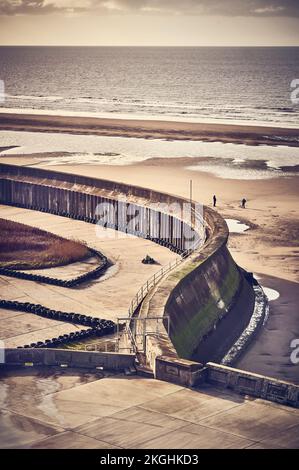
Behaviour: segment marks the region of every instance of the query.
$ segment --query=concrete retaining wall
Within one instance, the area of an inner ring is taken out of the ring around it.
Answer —
[[[190,224],[173,215],[126,200],[122,201],[116,197],[120,194],[133,195],[137,197],[138,188],[125,185],[88,178],[37,169],[17,167],[10,165],[0,165],[0,171],[2,175],[0,181],[0,202],[53,213],[72,217],[95,223],[100,223],[112,228],[163,243],[167,246],[182,252],[189,248],[191,243],[197,243],[200,239],[200,234],[191,228]],[[160,196],[160,192],[154,196],[154,192],[140,188],[140,197],[144,198],[146,194],[154,199],[148,201],[155,202]],[[98,194],[93,194],[97,189],[101,189],[102,182],[106,192],[110,191],[110,196],[105,197]],[[161,194],[160,202],[171,202],[172,196],[164,195],[164,201]],[[118,185],[121,192],[117,193]],[[182,200],[182,205],[187,202]],[[110,187],[107,183],[111,183]]]
[[[44,365],[51,366],[60,366],[62,365],[70,367],[90,368],[103,367],[103,369],[123,370],[134,366],[135,358],[135,354],[107,353],[57,349],[26,349],[4,349],[4,363],[0,365],[5,366],[13,366],[29,364],[36,366]]]
[[[254,307],[254,293],[252,285],[247,281],[243,271],[238,268],[227,249],[228,230],[224,220],[216,213],[205,207],[204,216],[207,230],[209,235],[206,243],[159,284],[149,299],[145,299],[140,309],[140,316],[144,317],[152,315],[170,317],[170,342],[165,340],[165,331],[160,331],[162,355],[173,357],[173,345],[179,357],[204,363],[213,360],[220,360],[227,352],[238,338],[250,320]],[[159,348],[153,347],[151,339],[146,350],[147,361],[152,364],[155,351],[159,352]]]
[[[171,204],[176,204],[182,202],[190,202],[182,198],[170,194],[149,189],[134,185],[135,186],[110,180],[90,177],[58,171],[7,164],[1,163],[0,166],[0,173],[17,177],[17,179],[40,179],[46,185],[46,183],[58,186],[60,182],[83,186],[91,188],[97,188],[109,192],[111,197],[123,194],[129,197],[143,198],[146,201]]]
[[[237,369],[212,363],[208,363],[206,369],[206,375],[205,379],[208,383],[230,389],[238,393],[245,394],[296,407],[299,407],[299,386],[286,382]]]
[[[199,390],[201,385],[207,383],[218,387],[230,389],[236,393],[243,395],[247,395],[299,408],[299,386],[272,378],[217,364],[211,362],[203,366],[196,362],[165,356],[156,356],[155,375],[157,379],[178,384],[189,387],[198,386]]]
[[[199,344],[216,326],[223,316],[225,316],[232,305],[237,299],[242,280],[242,275],[231,257],[226,246],[222,246],[213,256],[208,258],[203,262],[199,262],[195,268],[185,276],[180,279],[171,291],[165,307],[165,314],[170,316],[171,320],[170,337],[180,357],[191,358]]]
[[[191,387],[198,385],[203,382],[203,369],[202,364],[192,361],[181,359],[174,358],[166,356],[160,356],[156,358],[155,374],[155,378],[161,380],[177,384],[182,386]]]

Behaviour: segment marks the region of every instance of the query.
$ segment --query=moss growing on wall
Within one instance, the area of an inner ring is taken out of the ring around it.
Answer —
[[[234,262],[229,255],[227,270],[225,277],[217,282],[217,292],[213,292],[213,287],[207,299],[201,299],[201,286],[198,286],[198,297],[195,299],[198,304],[198,310],[192,315],[188,315],[188,321],[185,321],[186,315],[181,317],[182,321],[177,323],[171,338],[176,350],[180,357],[186,358],[190,358],[203,337],[213,330],[214,326],[217,322],[226,312],[229,308],[238,290],[240,283],[240,274]],[[197,286],[194,284],[195,291]],[[221,300],[221,306],[218,304]],[[199,282],[202,280],[199,277]]]
[[[179,281],[184,278],[189,274],[195,270],[202,262],[193,262],[191,263],[189,262],[178,270],[171,274],[168,278],[171,281]]]

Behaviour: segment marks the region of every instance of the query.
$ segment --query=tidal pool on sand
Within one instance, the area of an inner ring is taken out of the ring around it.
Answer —
[[[299,164],[299,147],[275,146],[262,145],[258,146],[251,146],[240,144],[194,141],[172,141],[157,139],[150,139],[85,135],[78,135],[55,133],[0,131],[1,147],[15,146],[12,149],[2,151],[0,155],[26,155],[35,154],[43,165],[90,164],[123,165],[135,163],[154,158],[190,158],[190,165],[186,164],[186,168],[192,171],[200,171],[211,172],[217,176],[238,179],[251,179],[276,177],[286,175],[280,168],[286,166],[291,167]],[[193,165],[192,158],[204,158],[203,163],[197,162]],[[208,165],[206,160],[211,159]],[[214,165],[213,158],[217,159]],[[223,160],[223,165],[218,162]]]

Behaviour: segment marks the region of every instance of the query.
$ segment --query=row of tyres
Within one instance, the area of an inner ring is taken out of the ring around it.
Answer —
[[[57,278],[30,273],[13,269],[6,268],[0,267],[0,274],[10,277],[13,277],[18,279],[22,279],[45,283],[50,285],[54,285],[62,287],[70,288],[75,287],[85,282],[93,280],[99,278],[108,267],[108,259],[101,253],[96,250],[89,248],[89,249],[99,260],[99,265],[94,269],[75,278],[68,280],[57,279]]]
[[[176,247],[170,243],[164,240],[157,238],[151,237],[147,237],[148,239],[149,240],[162,246],[167,248],[177,254],[182,255],[184,251]]]
[[[18,346],[18,349],[29,348],[59,348],[59,347],[72,342],[78,342],[91,337],[99,336],[103,336],[107,333],[97,328],[89,328],[84,330],[80,330],[49,339],[47,339],[44,341],[39,341],[35,343],[34,342],[23,346]]]
[[[110,320],[100,319],[85,315],[72,312],[71,313],[50,309],[39,304],[34,304],[27,302],[20,302],[1,299],[0,302],[0,308],[11,310],[23,311],[29,313],[35,314],[42,317],[60,321],[84,325],[91,327],[86,329],[77,331],[73,333],[63,335],[44,342],[32,343],[25,347],[56,347],[60,344],[64,344],[69,342],[81,340],[90,337],[95,336],[99,337],[114,333],[116,324]]]

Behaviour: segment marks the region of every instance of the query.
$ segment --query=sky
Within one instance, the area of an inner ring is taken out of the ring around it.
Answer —
[[[72,0],[0,0],[0,45],[67,45],[116,46],[299,46],[299,0]]]

